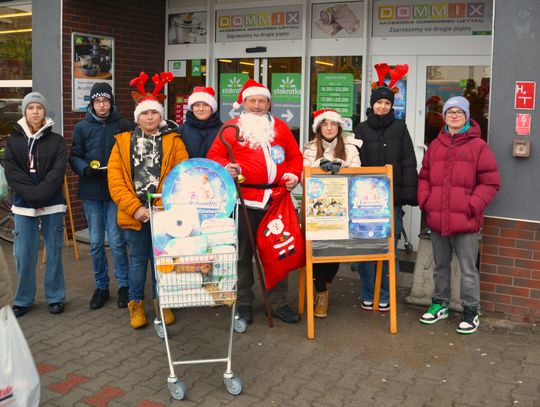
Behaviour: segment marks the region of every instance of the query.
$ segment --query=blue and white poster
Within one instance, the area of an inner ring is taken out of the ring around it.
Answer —
[[[350,238],[389,238],[391,234],[391,214],[392,216],[390,182],[388,178],[384,176],[373,176],[371,177],[359,176],[349,179],[349,200],[350,204],[349,213],[349,234]]]

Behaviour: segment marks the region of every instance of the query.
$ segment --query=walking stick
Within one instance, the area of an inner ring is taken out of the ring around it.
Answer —
[[[269,327],[273,327],[272,314],[268,293],[264,281],[260,259],[257,250],[255,239],[252,232],[251,224],[241,190],[240,185],[245,179],[239,175],[238,177],[234,179],[235,184],[238,196],[240,200],[243,215],[247,230],[250,243],[255,259],[259,280],[261,286],[265,309],[267,315]],[[237,141],[240,139],[240,130],[238,126],[234,124],[226,124],[220,128],[218,135],[221,141],[228,149],[231,163],[235,163],[234,155],[231,144],[224,139],[223,132],[228,128],[235,128]]]

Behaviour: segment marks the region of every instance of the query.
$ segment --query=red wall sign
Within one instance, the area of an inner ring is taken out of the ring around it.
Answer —
[[[515,109],[532,110],[535,108],[535,94],[536,82],[532,81],[516,81],[515,94]]]
[[[518,113],[516,116],[516,128],[515,130],[517,135],[521,135],[528,136],[530,135],[531,123],[531,115],[527,113]]]

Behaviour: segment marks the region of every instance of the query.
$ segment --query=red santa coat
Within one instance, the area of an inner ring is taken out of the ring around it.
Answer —
[[[279,119],[271,117],[274,127],[274,139],[270,144],[254,150],[246,142],[245,146],[235,138],[235,130],[231,128],[226,129],[223,134],[226,141],[231,144],[235,161],[241,168],[242,174],[246,179],[241,186],[241,191],[247,207],[264,208],[275,188],[253,188],[248,185],[259,185],[278,184],[285,175],[290,174],[300,179],[303,168],[303,156],[295,139],[287,125]],[[225,166],[230,163],[229,150],[217,136],[206,157]],[[226,121],[225,125],[230,124],[238,125],[239,117]]]

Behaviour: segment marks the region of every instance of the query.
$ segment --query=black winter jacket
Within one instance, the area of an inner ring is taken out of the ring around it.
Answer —
[[[134,125],[125,120],[121,120],[114,105],[108,118],[102,121],[94,116],[92,107],[90,104],[87,109],[85,119],[77,123],[74,129],[70,157],[69,161],[72,169],[75,173],[79,175],[78,196],[83,199],[92,200],[106,201],[111,199],[108,187],[107,171],[103,170],[96,174],[88,176],[84,175],[85,168],[89,166],[90,161],[97,160],[102,167],[107,166],[108,160],[115,142],[114,136],[119,133],[133,129]]]
[[[18,207],[33,208],[42,208],[59,204],[65,204],[62,188],[64,180],[66,164],[66,146],[63,136],[53,132],[51,124],[43,130],[43,134],[33,143],[29,143],[29,139],[21,126],[16,123],[6,148],[4,164],[6,178],[10,187],[14,191],[13,204]],[[35,159],[36,175],[32,176],[29,169],[29,150],[31,144]]]
[[[394,205],[417,205],[417,187],[418,183],[417,164],[412,141],[405,122],[399,119],[395,119],[393,109],[386,116],[379,116],[373,113],[372,109],[367,109],[368,119],[359,124],[355,130],[355,137],[364,141],[360,150],[360,155],[362,166],[382,166],[388,164],[393,164],[394,201]]]
[[[214,112],[207,121],[199,121],[192,112],[188,110],[186,117],[186,122],[180,126],[178,131],[181,136],[186,146],[190,158],[205,158],[219,130],[223,123],[220,121],[219,112]]]

